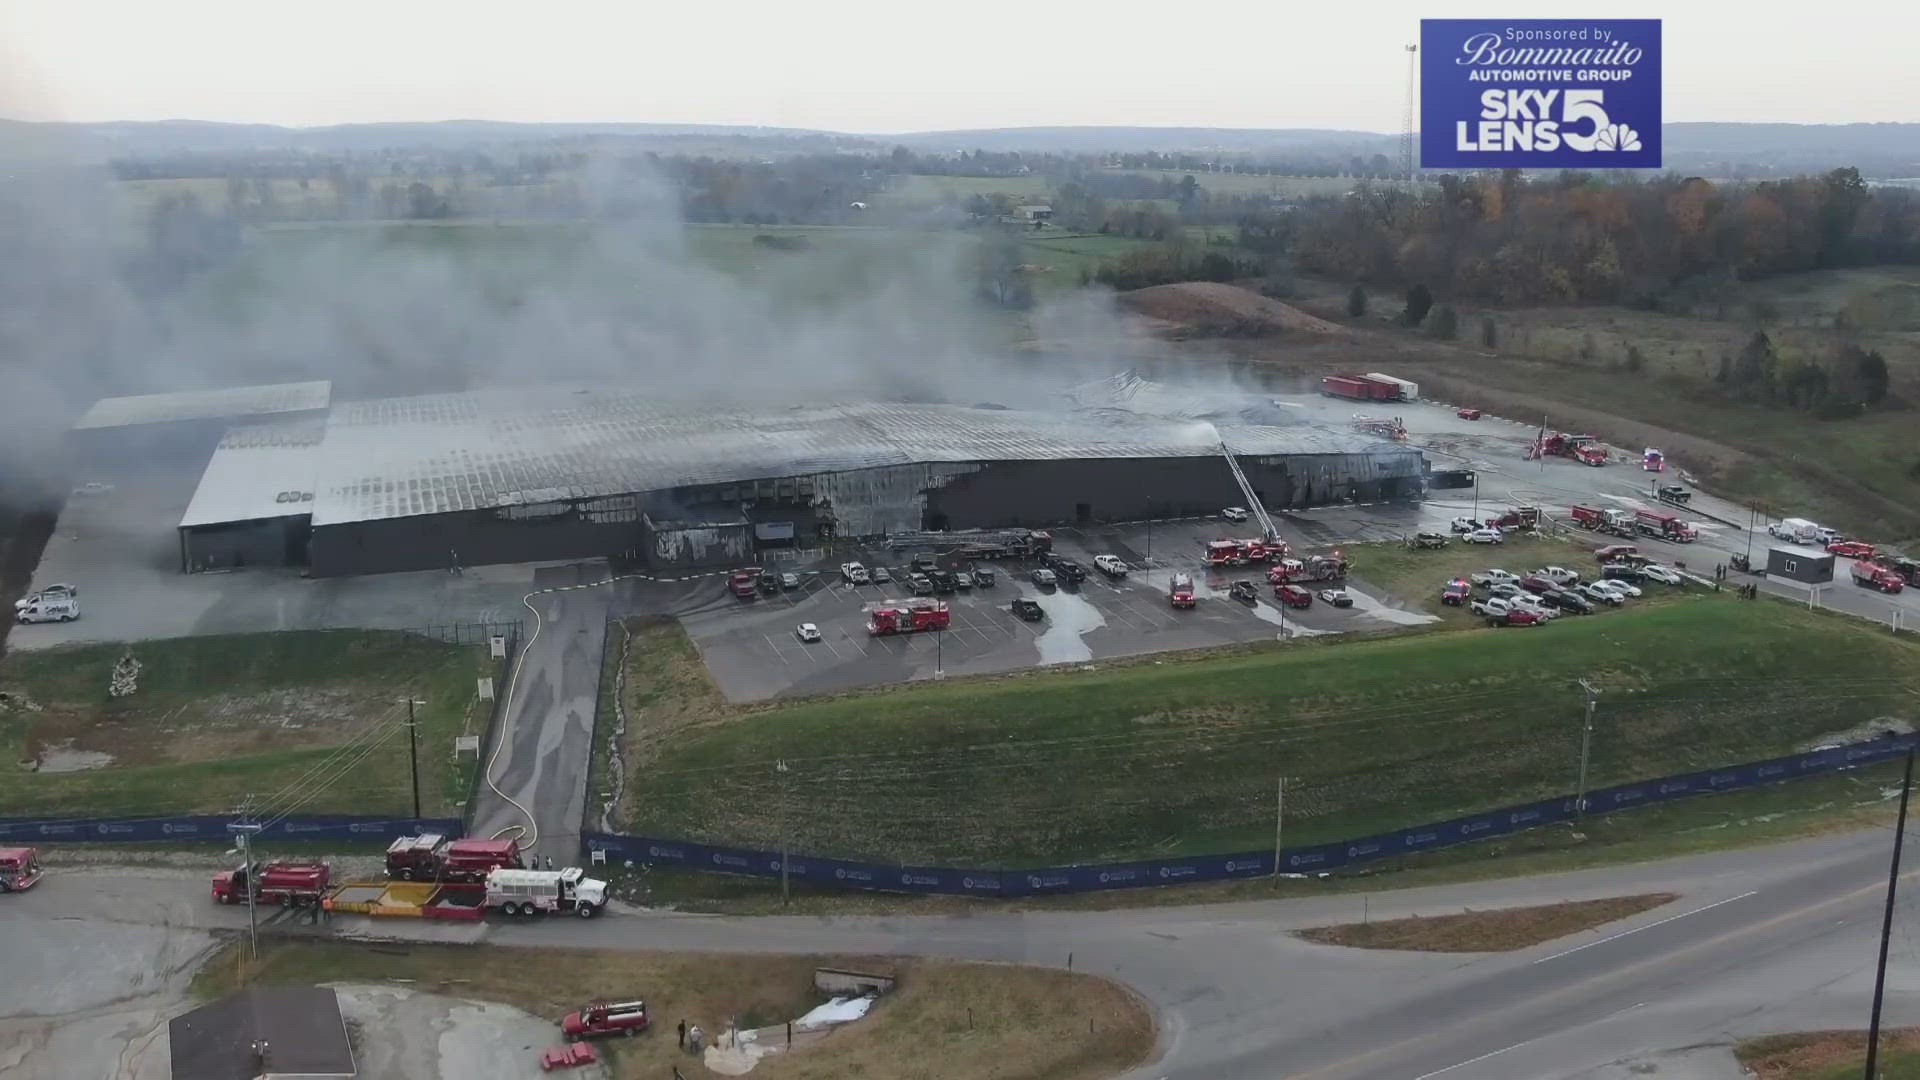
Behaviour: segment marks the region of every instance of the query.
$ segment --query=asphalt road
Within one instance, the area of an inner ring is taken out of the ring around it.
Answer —
[[[1124,980],[1151,1002],[1163,1029],[1159,1056],[1127,1079],[1514,1080],[1737,1077],[1726,1046],[1761,1033],[1864,1024],[1867,1015],[1888,835],[1884,831],[1578,873],[1376,894],[1108,912],[993,914],[931,918],[741,918],[617,912],[592,922],[568,919],[475,926],[338,918],[328,931],[551,947],[929,955],[1071,967]],[[1672,904],[1586,934],[1506,954],[1440,955],[1350,950],[1306,943],[1287,932],[1311,925],[1648,892],[1679,892]],[[245,927],[244,911],[209,904],[199,875],[163,871],[57,870],[36,890],[0,903],[0,936],[26,951],[12,962],[29,970],[49,926],[160,925],[190,936]],[[1896,929],[1887,1016],[1893,1024],[1920,1021],[1920,1002],[1911,991],[1920,966],[1905,904]]]
[[[535,578],[536,593],[527,601],[536,609],[523,623],[527,633],[486,767],[489,781],[481,783],[469,833],[478,836],[515,835],[532,839],[531,852],[563,866],[578,859],[608,606],[604,569],[594,565],[543,570]]]

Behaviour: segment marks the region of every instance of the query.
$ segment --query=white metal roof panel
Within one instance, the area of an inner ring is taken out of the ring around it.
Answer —
[[[322,525],[916,463],[1193,456],[1215,453],[1222,432],[1235,453],[1245,455],[1416,453],[1409,448],[1353,432],[1308,426],[1282,428],[1145,417],[1102,408],[1098,413],[1003,410],[941,405],[870,403],[798,406],[785,409],[690,409],[637,390],[517,388],[343,403],[327,419],[312,524]]]
[[[97,401],[73,426],[75,430],[110,428],[180,421],[241,417],[326,409],[331,401],[331,382],[323,381],[198,390],[106,398]]]
[[[235,427],[219,443],[181,520],[182,527],[302,515],[312,512],[324,425],[317,419]]]

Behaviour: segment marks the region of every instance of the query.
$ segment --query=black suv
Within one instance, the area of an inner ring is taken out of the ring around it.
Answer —
[[[923,552],[915,555],[911,561],[910,570],[916,573],[927,573],[937,568],[938,564],[937,556],[931,552]]]
[[[937,569],[933,569],[925,572],[927,578],[931,581],[934,591],[941,594],[949,594],[954,592],[956,587],[955,576],[950,572]]]
[[[1059,556],[1049,556],[1045,562],[1046,566],[1054,571],[1063,580],[1076,583],[1084,581],[1087,576],[1087,570],[1074,560]]]
[[[1621,563],[1611,563],[1602,567],[1602,578],[1607,579],[1613,579],[1626,581],[1637,584],[1646,580],[1646,576],[1640,567]]]
[[[1567,611],[1580,614],[1593,614],[1594,605],[1584,597],[1565,589],[1551,589],[1539,595],[1540,602]]]
[[[1037,601],[1026,598],[1019,598],[1012,601],[1010,607],[1013,614],[1025,621],[1038,621],[1044,617],[1044,612],[1041,606]]]
[[[996,580],[996,576],[993,569],[985,567],[976,567],[971,572],[975,585],[984,588],[994,587]]]

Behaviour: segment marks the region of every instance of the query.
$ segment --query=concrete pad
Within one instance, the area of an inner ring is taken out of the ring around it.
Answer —
[[[563,1041],[556,1021],[538,1017],[499,1003],[480,1002],[378,984],[334,983],[342,1012],[355,1034],[355,1052],[361,1080],[468,1080],[477,1076],[504,1080],[536,1080],[548,1076],[539,1066],[541,1051]],[[604,1080],[606,1069],[603,1063],[569,1070],[563,1075],[580,1080]]]

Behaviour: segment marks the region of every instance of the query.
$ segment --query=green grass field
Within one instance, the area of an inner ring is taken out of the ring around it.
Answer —
[[[1714,596],[1560,621],[1540,631],[1481,630],[1302,645],[910,687],[758,709],[683,727],[657,741],[633,777],[628,823],[636,832],[764,846],[786,837],[797,851],[948,864],[1035,864],[1244,849],[1271,841],[1275,779],[1288,776],[1289,842],[1306,843],[1359,835],[1541,797],[1573,787],[1582,699],[1576,680],[1590,677],[1605,690],[1594,737],[1592,777],[1596,786],[1788,752],[1883,715],[1911,715],[1920,651],[1835,616]],[[784,831],[778,760],[787,760]]]
[[[474,766],[471,757],[456,767],[451,757],[454,736],[483,733],[492,704],[477,699],[476,679],[497,673],[483,646],[455,646],[396,631],[305,631],[182,638],[124,644],[77,645],[9,655],[0,666],[0,739],[13,748],[14,767],[0,775],[0,804],[8,815],[86,816],[215,812],[236,808],[251,794],[276,811],[306,796],[302,813],[411,813],[405,697],[425,701],[417,713],[423,811],[430,815],[460,814]],[[140,665],[133,693],[118,698],[108,694],[114,665],[129,649]],[[317,767],[316,783],[295,785]],[[353,753],[332,757],[344,745]]]
[[[873,197],[876,205],[896,209],[927,209],[947,203],[963,203],[972,196],[1002,194],[1012,197],[1017,202],[1044,202],[1049,192],[1049,182],[1042,176],[986,177],[912,174],[899,178],[899,184]]]

